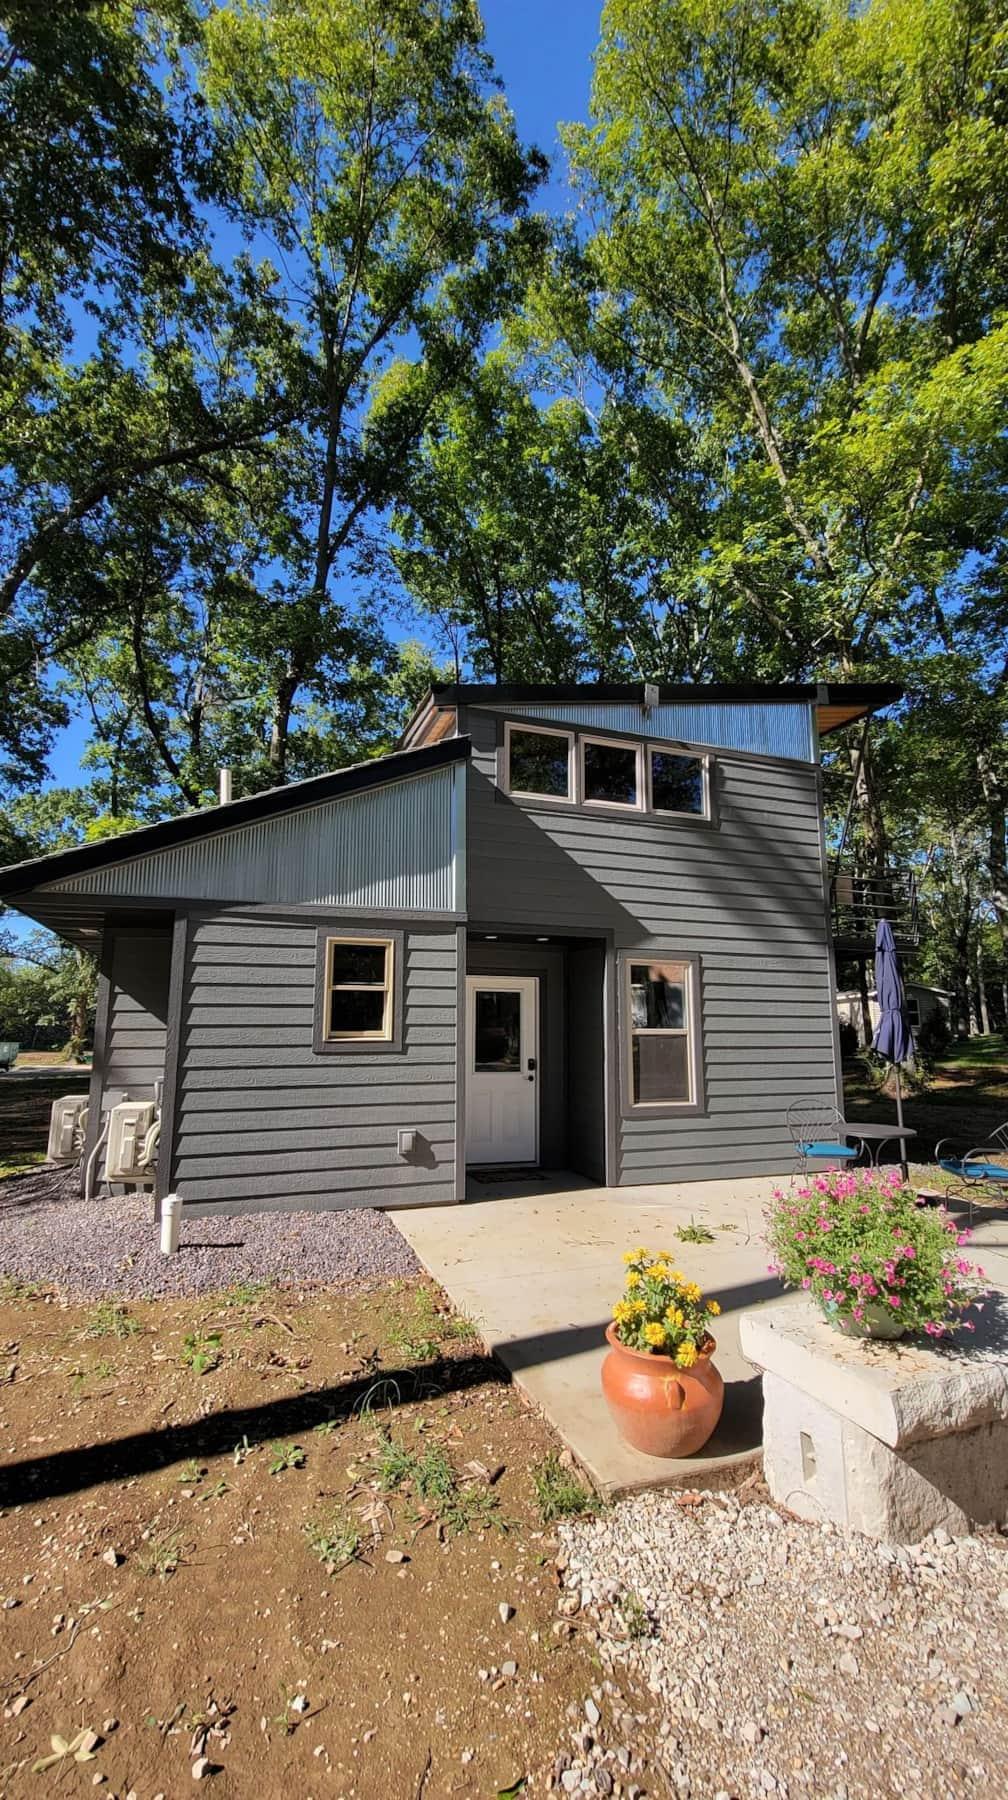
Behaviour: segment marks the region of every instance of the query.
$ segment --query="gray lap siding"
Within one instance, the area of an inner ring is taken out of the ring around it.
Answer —
[[[814,766],[713,752],[716,787],[713,824],[657,821],[641,814],[616,814],[513,802],[496,788],[500,721],[472,709],[460,727],[473,737],[469,811],[469,913],[474,931],[487,924],[517,931],[606,932],[615,951],[660,950],[700,956],[705,1105],[701,1115],[623,1117],[618,1058],[610,1055],[610,1176],[622,1184],[778,1173],[793,1159],[784,1116],[791,1099],[836,1097],[830,954],[825,910],[818,771]],[[611,1019],[623,995],[614,994]]]
[[[310,916],[292,917],[224,911],[191,920],[182,1006],[172,1180],[194,1212],[428,1204],[455,1199],[457,976],[457,928]],[[402,1050],[313,1052],[316,931],[327,924],[339,931],[403,930],[404,1032]],[[418,1150],[407,1160],[398,1155],[399,1129],[418,1132]]]

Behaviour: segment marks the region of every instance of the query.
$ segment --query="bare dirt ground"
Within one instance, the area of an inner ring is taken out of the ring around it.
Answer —
[[[2,1717],[0,1795],[100,1792],[124,1800],[174,1800],[205,1780],[219,1796],[334,1796],[336,1800],[412,1800],[542,1793],[555,1781],[554,1760],[600,1674],[591,1637],[557,1614],[556,1546],[535,1491],[537,1470],[569,1484],[550,1431],[522,1402],[433,1284],[415,1278],[356,1295],[287,1291],[249,1283],[192,1301],[71,1304],[10,1283],[0,1303],[0,1569]],[[612,1792],[666,1792],[645,1780],[634,1752],[634,1768]]]

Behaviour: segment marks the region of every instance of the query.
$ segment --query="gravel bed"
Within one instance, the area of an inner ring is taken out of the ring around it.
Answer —
[[[676,1795],[693,1800],[756,1800],[775,1794],[793,1800],[865,1800],[896,1794],[910,1800],[1003,1794],[1008,1757],[1008,1543],[995,1531],[953,1541],[941,1530],[910,1549],[785,1518],[766,1504],[744,1504],[733,1494],[648,1495],[624,1501],[596,1522],[569,1522],[560,1529],[562,1581],[557,1630],[578,1626],[597,1639],[603,1678],[572,1717],[569,1744],[558,1755],[552,1783],[561,1794]],[[618,1682],[645,1687],[655,1699],[648,1721],[624,1711]]]
[[[134,1195],[80,1200],[73,1172],[41,1170],[0,1183],[0,1277],[53,1285],[70,1296],[183,1297],[213,1292],[239,1281],[271,1279],[286,1285],[368,1286],[380,1281],[415,1274],[420,1267],[409,1245],[386,1214],[369,1210],[253,1214],[220,1218],[182,1218],[179,1253],[162,1256],[150,1198]]]

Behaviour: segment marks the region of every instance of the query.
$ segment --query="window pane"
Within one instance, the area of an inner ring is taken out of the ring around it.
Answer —
[[[686,994],[685,990],[686,970],[682,965],[632,963],[630,969],[631,1024],[635,1028],[684,1030],[687,1022]]]
[[[655,810],[704,815],[705,810],[703,762],[700,758],[678,755],[662,751],[651,751],[651,780],[652,804]]]
[[[514,1072],[520,1070],[521,1014],[521,996],[519,992],[477,990],[475,996],[475,1072]]]
[[[602,801],[627,805],[636,805],[638,798],[637,775],[637,752],[625,746],[588,742],[584,745],[584,780],[586,800]]]
[[[633,1101],[642,1104],[688,1102],[690,1098],[688,1039],[684,1036],[635,1034],[633,1038],[632,1063]]]
[[[351,943],[337,940],[332,942],[330,949],[330,980],[333,985],[348,984],[372,984],[383,986],[385,982],[386,948],[384,944]]]
[[[380,1034],[384,1028],[385,995],[382,989],[336,989],[331,990],[329,1030],[334,1034]]]
[[[568,740],[564,737],[513,729],[509,736],[509,787],[514,791],[558,797],[569,798]]]

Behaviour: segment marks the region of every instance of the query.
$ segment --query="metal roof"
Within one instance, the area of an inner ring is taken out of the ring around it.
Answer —
[[[385,756],[335,772],[297,782],[220,806],[216,805],[113,837],[25,861],[0,869],[0,897],[14,899],[40,886],[77,880],[114,865],[253,826],[270,819],[372,790],[466,760],[470,750],[468,738],[451,738],[438,743]]]

